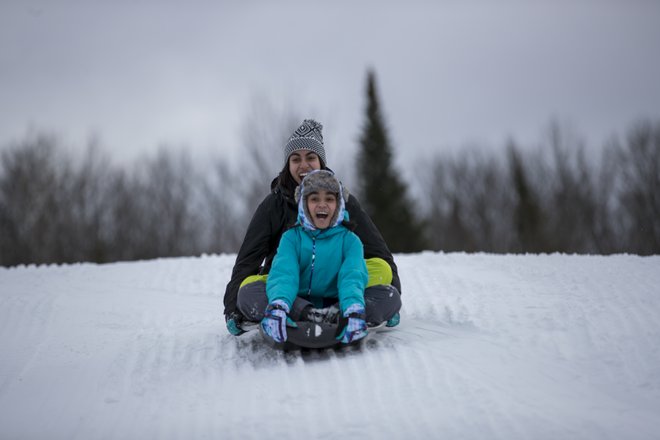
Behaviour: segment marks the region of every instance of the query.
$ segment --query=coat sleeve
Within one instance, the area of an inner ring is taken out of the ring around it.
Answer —
[[[266,291],[269,303],[275,300],[280,299],[287,303],[290,309],[291,309],[297,295],[299,287],[300,273],[300,260],[299,251],[300,245],[296,229],[291,229],[283,234],[269,274],[266,285]]]
[[[237,294],[241,283],[248,276],[257,274],[261,264],[268,253],[272,232],[271,220],[272,212],[276,207],[276,200],[272,192],[264,199],[255,212],[250,222],[243,241],[238,253],[232,272],[231,279],[227,285],[223,301],[224,303],[224,313],[227,315],[236,311]]]
[[[344,236],[343,253],[343,261],[338,276],[338,286],[340,307],[343,311],[350,306],[357,303],[365,307],[364,291],[368,281],[368,274],[364,258],[363,246],[359,238],[353,233],[349,232]]]
[[[346,204],[351,222],[356,224],[354,232],[359,238],[363,245],[364,249],[364,259],[375,258],[380,258],[386,261],[391,267],[393,277],[392,284],[401,293],[401,285],[398,273],[398,269],[394,261],[392,254],[378,229],[371,219],[362,208],[358,200],[351,194]]]

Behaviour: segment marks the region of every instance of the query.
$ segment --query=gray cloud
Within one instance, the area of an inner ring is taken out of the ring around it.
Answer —
[[[552,116],[568,119],[595,144],[641,116],[660,118],[660,25],[660,3],[649,1],[508,1],[500,2],[305,2],[91,2],[4,2],[0,7],[0,143],[22,137],[29,126],[54,130],[78,140],[95,131],[120,156],[130,157],[164,142],[233,151],[239,148],[241,126],[255,94],[264,94],[276,103],[294,107],[298,113],[325,121],[328,141],[342,151],[353,146],[362,120],[364,75],[369,66],[377,71],[384,108],[398,151],[426,153],[475,141],[500,146],[509,135],[525,140],[535,140]]]

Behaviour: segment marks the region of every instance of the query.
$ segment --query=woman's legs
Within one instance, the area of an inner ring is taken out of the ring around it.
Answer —
[[[402,304],[400,295],[397,289],[391,285],[392,279],[392,274],[390,266],[386,261],[379,258],[374,258],[365,260],[369,274],[368,283],[364,293],[367,319],[369,324],[378,324],[392,318],[400,309]],[[266,292],[266,285],[267,275],[253,275],[244,280],[239,289],[237,301],[238,308],[247,320],[257,322],[262,320],[268,303]],[[300,297],[297,297],[289,314],[294,321],[300,320],[302,310],[308,306],[313,306],[310,302]]]
[[[397,289],[391,285],[377,285],[365,289],[366,320],[368,324],[376,325],[388,320],[398,313],[402,304],[400,295]]]
[[[391,268],[385,260],[378,258],[372,258],[366,260],[369,277],[367,286],[365,290],[365,299],[367,322],[371,324],[378,324],[388,320],[398,313],[402,305],[400,293],[395,287],[391,285],[392,279],[392,273]]]

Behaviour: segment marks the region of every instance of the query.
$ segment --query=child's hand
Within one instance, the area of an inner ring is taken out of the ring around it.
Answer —
[[[365,320],[366,314],[364,307],[359,304],[354,304],[346,309],[343,314],[343,319],[340,319],[340,327],[341,329],[337,339],[346,344],[354,342],[366,336],[368,332],[367,325]]]
[[[287,334],[286,329],[288,317],[289,307],[283,300],[275,300],[267,306],[264,316],[261,322],[261,326],[265,333],[276,342],[281,343],[285,342],[287,338]]]

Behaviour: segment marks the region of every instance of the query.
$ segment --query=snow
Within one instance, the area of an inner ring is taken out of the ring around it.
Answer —
[[[543,255],[509,256],[424,253],[397,256],[404,288],[401,326],[374,335],[363,349],[306,353],[281,353],[264,346],[256,332],[237,338],[227,334],[222,317],[222,296],[234,259],[233,254],[101,265],[88,264],[0,269],[0,439],[180,439],[336,438],[560,439],[658,439],[660,435],[660,257]]]

